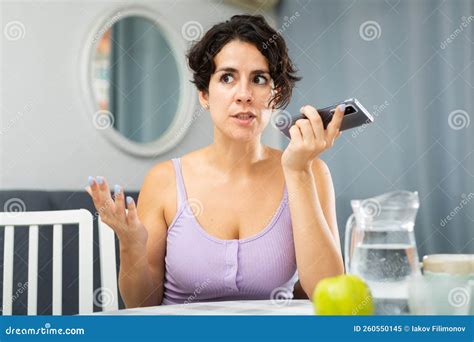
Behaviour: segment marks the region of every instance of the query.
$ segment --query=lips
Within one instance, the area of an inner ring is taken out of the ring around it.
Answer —
[[[251,112],[240,112],[232,116],[232,117],[237,118],[241,120],[247,120],[257,117]]]

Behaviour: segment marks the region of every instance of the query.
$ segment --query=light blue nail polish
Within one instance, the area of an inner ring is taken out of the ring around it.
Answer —
[[[339,106],[339,110],[344,113],[345,111],[346,105],[344,104],[340,104]]]
[[[97,176],[96,180],[99,185],[100,183],[100,185],[104,183],[104,178],[101,176]]]
[[[115,195],[118,195],[121,191],[121,187],[119,185],[115,185],[114,187],[114,191]]]
[[[128,196],[127,195],[126,201],[129,206],[133,201],[132,197]]]
[[[94,182],[94,178],[91,176],[89,176],[88,179],[88,183],[91,187],[92,186]]]

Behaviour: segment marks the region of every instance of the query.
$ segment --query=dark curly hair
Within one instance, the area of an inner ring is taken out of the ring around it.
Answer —
[[[295,75],[296,70],[291,60],[288,55],[288,50],[285,42],[282,36],[272,28],[268,24],[262,15],[233,15],[231,19],[217,24],[207,31],[203,38],[192,46],[187,55],[189,66],[193,72],[193,79],[191,82],[195,84],[198,89],[207,93],[211,76],[215,71],[216,66],[213,59],[226,44],[233,40],[239,40],[253,44],[266,58],[268,62],[270,75],[274,82],[274,87],[277,91],[270,101],[270,107],[273,103],[276,108],[285,108],[289,103],[296,80],[297,82],[302,78]]]

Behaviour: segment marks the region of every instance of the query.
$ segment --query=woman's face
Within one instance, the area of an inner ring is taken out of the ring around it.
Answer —
[[[261,134],[270,119],[272,110],[267,106],[272,95],[273,81],[270,76],[267,60],[253,44],[237,40],[233,40],[225,45],[214,58],[216,68],[210,79],[208,95],[200,91],[200,100],[202,104],[208,103],[211,116],[215,126],[228,137],[239,140],[249,141]],[[245,121],[245,117],[237,118],[236,115],[242,112],[250,112],[254,117]]]

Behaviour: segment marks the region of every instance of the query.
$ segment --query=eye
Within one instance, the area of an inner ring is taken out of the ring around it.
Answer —
[[[228,73],[223,74],[220,78],[220,81],[226,83],[230,83],[226,81],[229,77],[233,79],[233,78],[232,74]]]
[[[255,79],[259,80],[257,79],[261,79],[263,80],[262,82],[258,82],[258,81],[255,83],[262,85],[267,84],[268,80],[265,76],[261,75],[257,75],[255,78]]]

